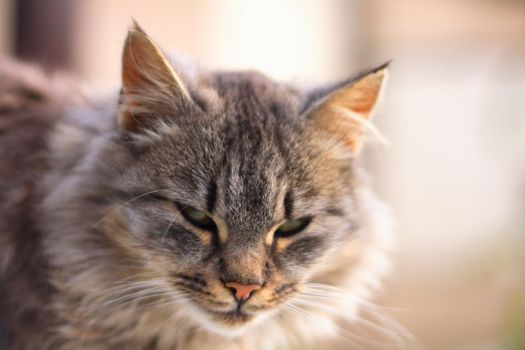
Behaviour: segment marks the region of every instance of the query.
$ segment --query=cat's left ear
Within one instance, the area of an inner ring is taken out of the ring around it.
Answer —
[[[359,77],[333,90],[324,96],[312,110],[312,114],[316,128],[323,130],[332,136],[344,142],[351,152],[355,153],[361,148],[363,130],[368,121],[373,115],[383,92],[388,73],[388,63],[387,63],[361,75]]]
[[[161,50],[135,21],[129,31],[125,43],[122,58],[122,88],[119,109],[119,124],[121,128],[131,131],[137,131],[151,124],[156,117],[163,112],[191,102],[191,97],[185,85]]]

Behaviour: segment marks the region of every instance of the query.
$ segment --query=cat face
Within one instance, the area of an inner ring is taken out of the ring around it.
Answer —
[[[206,112],[188,111],[177,122],[162,124],[151,139],[142,142],[139,158],[134,160],[123,173],[121,187],[124,192],[129,188],[135,188],[123,201],[128,201],[143,193],[150,193],[127,205],[126,215],[130,229],[138,242],[145,242],[161,273],[169,277],[174,289],[184,294],[185,298],[211,320],[226,326],[239,326],[270,310],[274,310],[301,289],[301,285],[318,267],[324,255],[342,245],[353,232],[352,207],[352,167],[348,159],[340,160],[328,157],[326,147],[315,143],[318,136],[313,128],[301,115],[298,108],[276,94],[262,93],[266,89],[273,91],[280,88],[261,76],[250,74],[222,77],[222,84],[232,84],[222,101],[222,108]],[[177,115],[170,115],[167,119],[177,120]],[[274,109],[266,107],[270,101]]]
[[[68,255],[55,264],[84,266],[85,261],[93,262],[91,269],[82,273],[85,278],[75,277],[71,288],[98,291],[93,298],[100,305],[113,305],[114,300],[128,300],[144,310],[153,302],[174,313],[182,312],[212,330],[232,334],[255,321],[277,313],[301,293],[305,285],[328,271],[347,270],[348,243],[355,239],[360,223],[360,202],[356,193],[359,183],[355,175],[354,160],[359,148],[361,132],[377,101],[386,72],[384,66],[351,80],[329,87],[305,92],[295,87],[277,83],[257,73],[200,73],[193,78],[173,66],[144,32],[136,27],[128,34],[123,55],[123,84],[118,109],[118,128],[110,131],[93,144],[70,188],[56,190],[54,213],[73,213],[61,227],[87,232],[84,240],[97,249],[77,249],[78,256]],[[105,289],[97,286],[114,283],[125,288]],[[65,201],[63,194],[78,193]],[[53,246],[51,250],[67,249]]]

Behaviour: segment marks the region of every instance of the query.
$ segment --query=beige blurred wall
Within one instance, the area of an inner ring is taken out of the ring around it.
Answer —
[[[12,26],[13,22],[12,7],[12,0],[0,0],[0,55],[7,55],[12,53]]]
[[[368,156],[375,174],[375,185],[391,205],[397,217],[400,246],[396,272],[391,278],[389,303],[406,309],[398,315],[405,325],[420,337],[429,349],[508,349],[510,315],[523,306],[512,302],[520,291],[524,278],[525,216],[525,9],[525,3],[518,1],[399,1],[377,0],[369,2],[371,51],[376,55],[394,57],[390,81],[385,102],[376,123],[390,143],[389,147],[372,147],[368,149]]]
[[[361,43],[356,29],[359,22],[357,7],[359,3],[340,0],[317,1],[313,0],[293,0],[289,1],[269,0],[262,2],[235,0],[212,1],[208,0],[185,1],[161,0],[146,2],[135,0],[117,0],[113,1],[94,0],[81,2],[79,14],[79,33],[76,41],[77,63],[82,76],[86,81],[97,84],[116,83],[119,77],[121,47],[132,17],[136,19],[152,37],[167,50],[174,50],[189,55],[206,67],[225,69],[258,69],[278,79],[293,79],[321,81],[344,79],[356,69],[357,63],[354,54]],[[353,7],[357,11],[347,11]]]

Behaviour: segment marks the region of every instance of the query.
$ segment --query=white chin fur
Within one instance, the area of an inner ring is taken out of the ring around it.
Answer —
[[[225,338],[233,339],[242,336],[250,329],[256,326],[271,316],[274,311],[267,311],[256,315],[250,320],[242,324],[231,326],[214,321],[208,313],[192,303],[191,301],[185,300],[183,304],[187,310],[186,314],[195,320],[196,323],[210,332],[221,336]]]

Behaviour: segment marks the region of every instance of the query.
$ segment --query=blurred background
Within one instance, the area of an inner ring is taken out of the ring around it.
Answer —
[[[388,281],[380,303],[402,309],[391,312],[397,320],[417,336],[427,349],[525,349],[525,0],[366,0],[272,0],[258,1],[236,0],[152,0],[147,2],[135,0],[0,0],[0,54],[34,61],[50,71],[67,71],[93,90],[117,86],[119,80],[121,47],[132,16],[165,48],[188,54],[207,67],[227,69],[256,68],[278,79],[302,82],[329,82],[344,78],[358,71],[394,59],[386,96],[375,123],[390,143],[386,146],[371,139],[363,155],[377,192],[390,203],[396,217],[400,246],[395,271]]]

